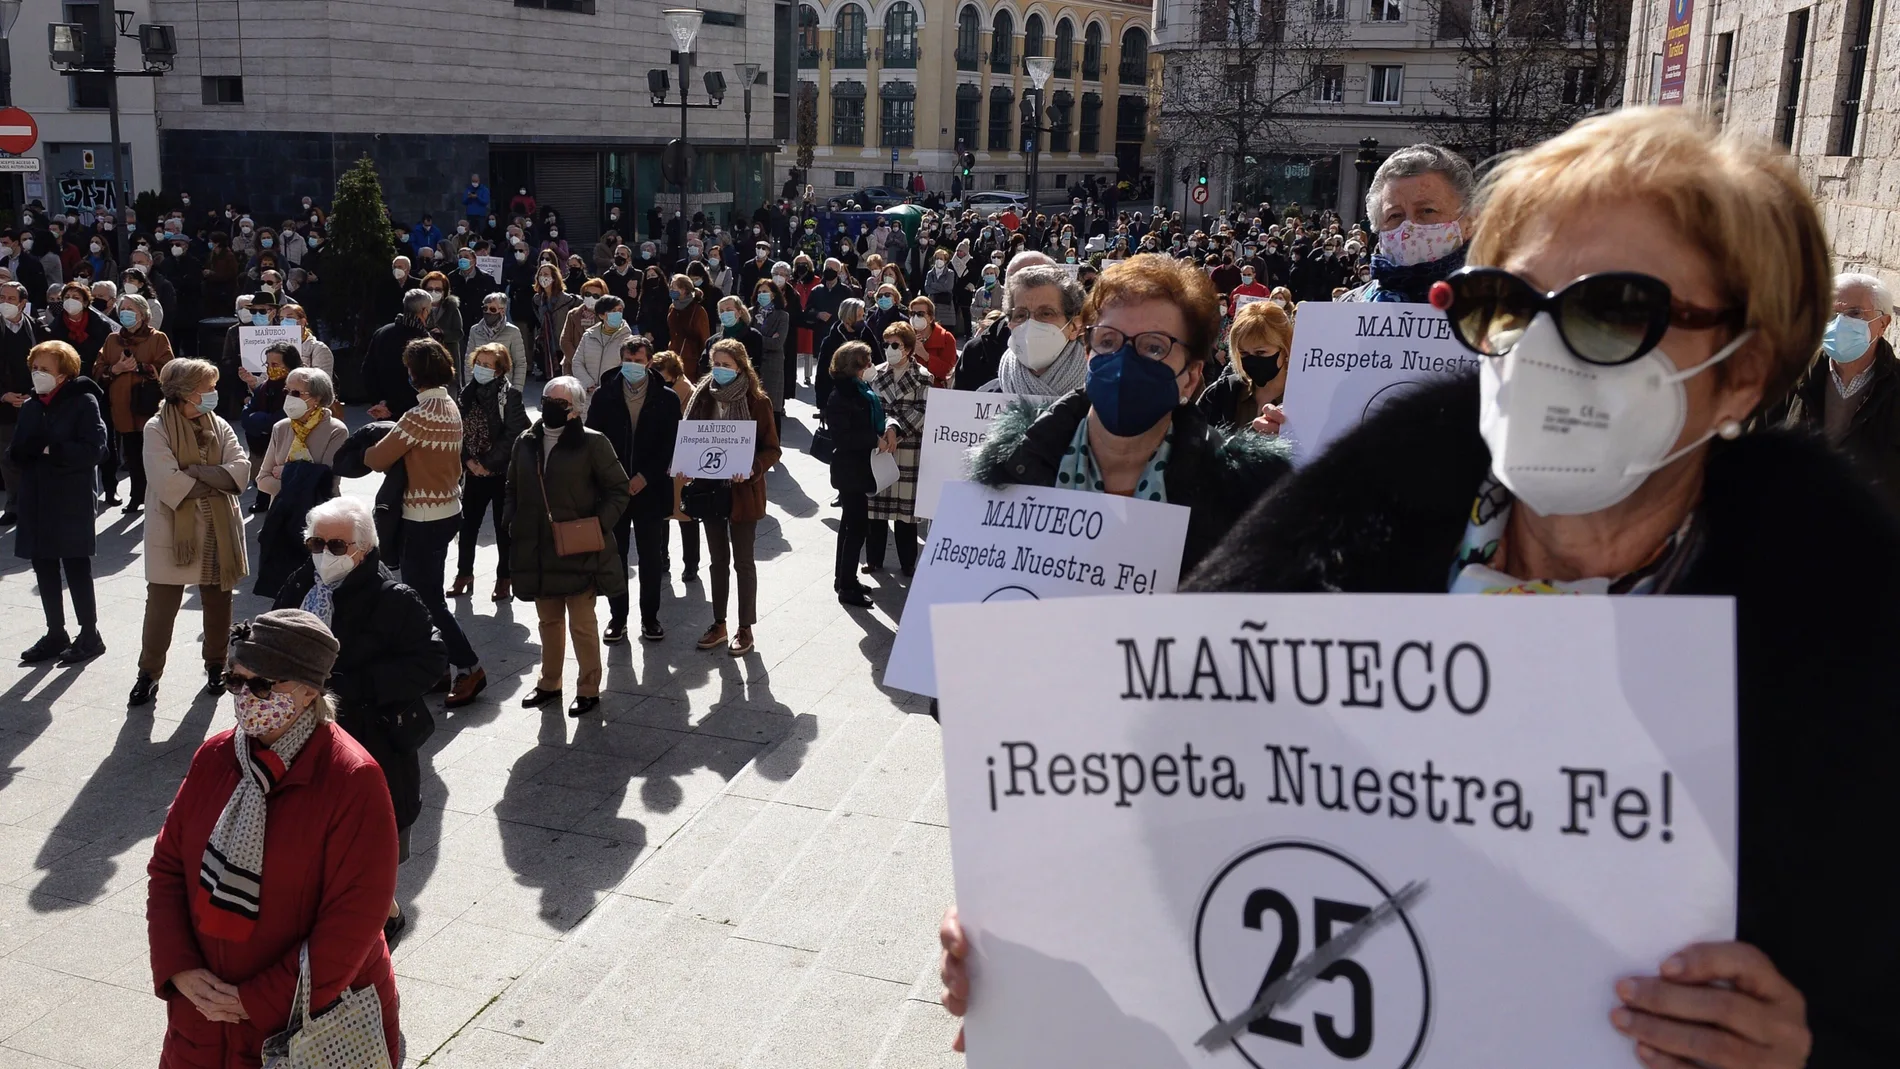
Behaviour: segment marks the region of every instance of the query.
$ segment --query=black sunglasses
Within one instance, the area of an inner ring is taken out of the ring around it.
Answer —
[[[277,682],[260,676],[240,676],[227,672],[222,685],[227,693],[235,695],[247,689],[253,697],[261,699],[269,695]]]
[[[327,550],[331,554],[339,556],[348,555],[353,549],[353,542],[345,539],[324,539],[314,537],[304,540],[307,551],[313,554]]]
[[[1498,356],[1508,352],[1540,313],[1550,313],[1568,350],[1584,362],[1610,367],[1634,361],[1653,349],[1672,326],[1695,331],[1742,325],[1736,309],[1707,309],[1676,300],[1666,282],[1637,272],[1610,272],[1583,276],[1558,291],[1543,293],[1517,275],[1495,267],[1464,268],[1430,287],[1430,304],[1447,314],[1450,331],[1466,347],[1479,355]]]

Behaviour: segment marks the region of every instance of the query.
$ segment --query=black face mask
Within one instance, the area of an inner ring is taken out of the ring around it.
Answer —
[[[1277,354],[1263,357],[1243,355],[1241,359],[1242,370],[1253,385],[1257,387],[1270,383],[1279,372],[1279,358]]]
[[[831,270],[824,271],[823,279],[826,285],[830,285],[836,282],[838,277],[836,272]]]
[[[548,427],[559,429],[564,427],[572,420],[572,412],[570,406],[565,402],[557,400],[544,400],[542,407],[542,422]]]

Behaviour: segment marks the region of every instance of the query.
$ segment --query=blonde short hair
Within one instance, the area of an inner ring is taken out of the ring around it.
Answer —
[[[163,364],[159,374],[161,393],[166,400],[176,403],[184,401],[196,394],[204,392],[203,387],[216,380],[218,372],[216,365],[203,359],[175,358]]]
[[[1474,266],[1498,266],[1544,222],[1595,202],[1632,199],[1648,202],[1671,220],[1681,240],[1699,249],[1708,259],[1724,305],[1736,310],[1738,324],[1756,329],[1768,357],[1761,403],[1779,401],[1806,369],[1818,347],[1833,301],[1832,269],[1825,229],[1799,172],[1779,150],[1749,138],[1723,133],[1703,118],[1681,108],[1638,107],[1585,119],[1560,135],[1507,158],[1482,181],[1476,200],[1477,229],[1467,259]],[[1721,382],[1727,361],[1713,369]]]
[[[1267,348],[1280,356],[1283,368],[1289,363],[1292,337],[1292,321],[1284,310],[1270,300],[1252,302],[1239,309],[1229,330],[1228,338],[1230,363],[1236,373],[1246,380],[1241,358],[1243,348]],[[1248,379],[1251,385],[1259,386],[1265,383],[1253,383]]]

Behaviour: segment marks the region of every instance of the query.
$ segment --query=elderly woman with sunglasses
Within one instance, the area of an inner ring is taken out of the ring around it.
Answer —
[[[1089,354],[1084,384],[1043,408],[1022,402],[999,416],[974,456],[975,479],[988,485],[1020,484],[1107,493],[1187,506],[1190,514],[1182,565],[1183,575],[1207,554],[1240,516],[1290,469],[1283,444],[1245,429],[1230,433],[1211,427],[1194,404],[1202,390],[1203,369],[1216,343],[1219,298],[1206,275],[1190,265],[1157,255],[1143,255],[1118,263],[1104,271],[1082,307],[1079,334]]]
[[[1560,592],[1731,597],[1736,601],[1740,862],[1737,940],[1686,946],[1655,974],[1629,978],[1603,993],[1611,1026],[1632,1040],[1632,1060],[1657,1069],[1883,1065],[1900,1046],[1900,1017],[1890,1007],[1892,961],[1900,957],[1900,921],[1890,909],[1867,913],[1844,941],[1836,919],[1839,889],[1884,884],[1889,865],[1862,830],[1893,826],[1896,704],[1891,676],[1869,652],[1900,647],[1900,526],[1872,489],[1820,440],[1772,430],[1743,434],[1755,413],[1783,398],[1815,357],[1834,298],[1825,231],[1801,177],[1778,151],[1718,132],[1680,109],[1630,109],[1590,119],[1498,166],[1481,186],[1469,267],[1434,289],[1456,336],[1479,357],[1479,370],[1394,402],[1311,463],[1235,529],[1187,585],[1209,591]],[[1842,546],[1854,546],[1850,571],[1835,575],[1815,563],[1840,560]]]

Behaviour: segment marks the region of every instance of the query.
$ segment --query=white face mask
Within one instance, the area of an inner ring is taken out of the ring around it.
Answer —
[[[921,332],[926,331],[929,324],[927,317],[920,315],[911,315],[909,319],[910,324],[915,331]]]
[[[296,397],[286,397],[283,407],[284,415],[293,420],[299,420],[308,414],[309,409],[308,405],[303,399]]]
[[[885,350],[888,363],[900,363],[906,358],[907,354],[902,345],[886,345]]]
[[[1630,363],[1616,366],[1593,365],[1577,358],[1565,346],[1552,316],[1539,314],[1503,357],[1480,359],[1481,406],[1478,428],[1492,456],[1491,472],[1520,500],[1541,515],[1577,515],[1600,511],[1625,499],[1652,474],[1715,436],[1713,427],[1680,450],[1669,451],[1683,430],[1688,404],[1682,383],[1732,355],[1753,333],[1746,331],[1703,363],[1679,371],[1659,347]]]
[[[69,316],[78,316],[86,307],[86,302],[72,298],[67,298],[62,303],[62,307]]]
[[[1023,366],[1033,372],[1040,372],[1050,366],[1068,343],[1068,339],[1060,327],[1032,319],[1012,329],[1008,344],[1009,350]]]
[[[349,554],[336,555],[325,550],[313,555],[314,567],[322,581],[333,587],[352,572],[356,563]]]
[[[21,306],[14,303],[9,302],[5,303],[0,303],[0,315],[9,321],[18,319],[21,314]]]
[[[35,393],[42,395],[50,393],[57,387],[56,377],[50,373],[39,370],[33,370],[30,376]]]
[[[403,268],[392,268],[392,276],[399,281],[406,279],[408,274]]]

